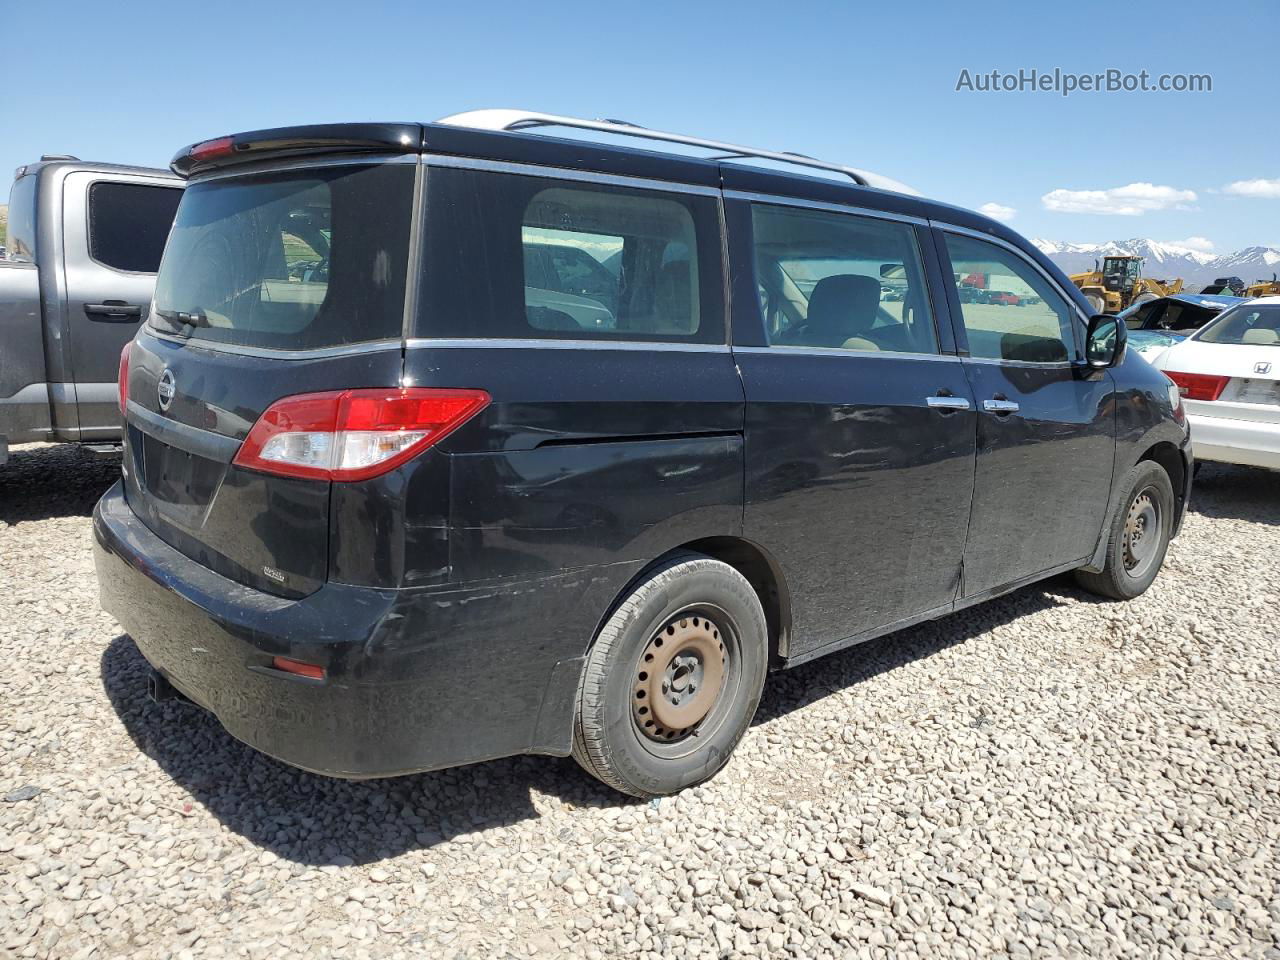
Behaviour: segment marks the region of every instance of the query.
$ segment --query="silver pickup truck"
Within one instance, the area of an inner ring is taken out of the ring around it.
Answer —
[[[167,171],[85,162],[69,157],[47,157],[17,169],[9,200],[6,254],[0,261],[0,465],[6,461],[10,444],[38,441],[65,441],[97,446],[118,444],[120,437],[117,379],[120,354],[148,310],[160,259],[184,183]]]

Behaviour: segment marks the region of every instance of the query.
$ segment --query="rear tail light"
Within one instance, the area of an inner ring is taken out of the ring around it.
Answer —
[[[128,374],[132,341],[126,343],[121,353],[119,362],[118,385],[119,406],[122,417],[127,414],[128,385]]]
[[[376,388],[305,394],[282,398],[265,411],[252,428],[233,461],[243,468],[290,477],[342,481],[363,480],[386,473],[423,452],[482,410],[491,400],[483,390],[424,388]]]
[[[1206,401],[1214,401],[1219,398],[1231,377],[1215,375],[1190,373],[1175,371],[1165,371],[1166,376],[1176,384],[1182,397],[1189,400]]]

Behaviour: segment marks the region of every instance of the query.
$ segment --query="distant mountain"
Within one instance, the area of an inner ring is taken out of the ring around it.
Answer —
[[[1073,244],[1034,238],[1033,243],[1068,274],[1092,270],[1096,260],[1108,255],[1137,255],[1145,258],[1144,273],[1154,279],[1170,280],[1180,277],[1184,280],[1185,288],[1193,292],[1221,277],[1238,276],[1247,284],[1271,278],[1273,272],[1280,271],[1280,248],[1253,246],[1230,254],[1216,255],[1173,244],[1163,243],[1144,238],[1110,241],[1103,244]]]

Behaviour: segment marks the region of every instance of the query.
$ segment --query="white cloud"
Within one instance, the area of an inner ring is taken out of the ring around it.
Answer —
[[[1280,179],[1266,179],[1261,178],[1232,182],[1222,189],[1224,193],[1254,198],[1273,199],[1280,199]]]
[[[1017,210],[1012,207],[992,202],[982,204],[978,209],[981,213],[993,219],[1006,222],[1012,220],[1017,214]]]
[[[1214,252],[1214,243],[1207,238],[1197,236],[1193,236],[1182,240],[1165,241],[1162,245],[1192,250],[1197,252],[1210,253]]]
[[[1111,215],[1138,216],[1146,212],[1171,209],[1189,209],[1188,205],[1196,201],[1198,195],[1193,191],[1142,182],[1137,182],[1120,187],[1103,190],[1070,190],[1059,188],[1046,193],[1041,199],[1045,209],[1055,212]]]

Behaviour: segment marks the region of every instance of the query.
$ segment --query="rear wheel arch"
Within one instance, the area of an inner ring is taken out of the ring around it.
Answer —
[[[747,579],[755,591],[764,610],[769,634],[769,655],[771,665],[789,656],[792,624],[791,598],[780,565],[768,551],[752,541],[737,537],[716,537],[691,542],[682,549],[699,552],[732,566]]]
[[[752,586],[763,608],[768,629],[769,659],[771,667],[788,656],[791,636],[791,600],[780,566],[768,551],[754,542],[735,536],[718,536],[691,541],[665,552],[646,565],[625,583],[604,611],[588,644],[588,650],[603,626],[616,610],[655,569],[668,565],[682,555],[702,555],[723,562],[737,570]]]

